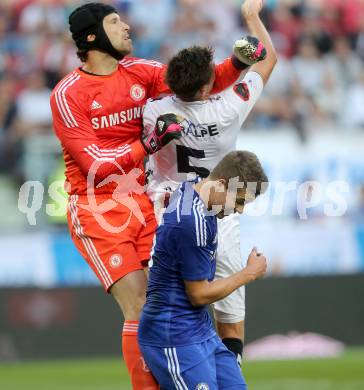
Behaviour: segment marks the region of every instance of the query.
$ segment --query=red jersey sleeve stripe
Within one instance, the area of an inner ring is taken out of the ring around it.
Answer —
[[[113,282],[111,277],[98,254],[96,249],[93,243],[89,237],[84,232],[77,214],[77,204],[78,196],[71,196],[69,204],[69,208],[73,225],[76,231],[76,235],[80,238],[87,252],[94,264],[106,288],[109,288]]]
[[[156,68],[161,68],[162,70],[163,66],[164,65],[153,64],[140,62],[138,63],[133,63],[126,65],[125,65],[122,67],[127,68],[137,65],[146,65]]]
[[[129,144],[126,144],[122,146],[120,146],[114,149],[103,149],[99,148],[96,144],[90,144],[94,147],[99,151],[102,152],[109,152],[113,151],[116,152],[121,150],[124,149],[124,148],[129,146]]]
[[[151,64],[158,64],[163,65],[158,61],[145,59],[143,58],[127,58],[125,59],[124,59],[119,62],[120,64],[124,64],[138,62],[143,62]]]
[[[65,93],[68,87],[69,87],[74,84],[74,83],[80,79],[80,75],[77,75],[77,77],[69,82],[62,90],[61,93],[63,101],[63,105],[64,104],[72,122],[75,128],[76,127],[78,126],[77,122],[74,117],[70,109],[66,99]]]
[[[95,143],[91,145],[89,145],[89,148],[93,150],[95,154],[99,156],[100,157],[114,157],[119,155],[123,155],[126,150],[130,150],[131,148],[129,144],[127,144],[122,147],[115,150],[116,149],[109,149],[111,150],[104,149],[104,151],[102,153]]]
[[[127,149],[123,152],[111,155],[102,155],[98,154],[95,150],[89,147],[90,148],[85,148],[85,151],[89,154],[93,156],[93,158],[94,158],[101,161],[114,161],[115,159],[124,155],[131,152],[131,148]]]
[[[73,72],[73,73],[64,79],[60,83],[55,91],[55,98],[57,106],[63,120],[67,126],[67,127],[71,127],[72,123],[69,118],[67,114],[64,110],[62,99],[60,92],[61,92],[63,87],[71,80],[73,80],[76,76],[76,72]]]
[[[69,122],[69,120],[68,116],[64,114],[63,108],[61,100],[61,97],[59,96],[59,92],[67,82],[75,77],[75,73],[72,74],[61,81],[54,93],[56,104],[59,112],[63,120],[67,127],[70,127],[71,122]]]
[[[92,150],[93,149],[85,148],[84,147],[84,151],[88,154],[96,161],[111,162],[115,160],[114,158],[110,157],[100,157],[95,154]]]
[[[117,158],[123,156],[128,153],[132,152],[132,148],[128,145],[125,149],[120,151],[121,152],[112,152],[111,154],[105,153],[101,153],[91,145],[87,146],[89,147],[84,148],[85,152],[87,153],[97,161],[113,161]]]
[[[119,63],[125,67],[129,67],[133,65],[139,64],[143,64],[148,65],[155,67],[163,68],[164,65],[162,63],[155,61],[148,60],[142,59],[137,59],[133,60],[125,60],[125,62],[121,62]]]
[[[88,146],[91,147],[96,153],[97,154],[101,156],[102,155],[114,155],[118,153],[122,152],[126,149],[131,147],[130,146],[129,144],[125,144],[124,146],[119,147],[116,149],[100,149],[96,144],[92,144]]]
[[[122,65],[125,65],[130,64],[134,61],[131,60],[125,60],[118,62]]]
[[[140,59],[136,59],[132,61],[135,63],[144,63],[148,64],[155,65],[163,66],[163,64],[159,62],[154,60]]]
[[[55,93],[56,101],[58,109],[67,127],[77,127],[78,125],[71,111],[67,102],[65,94],[66,90],[78,80],[80,79],[80,75],[74,73],[63,81]]]
[[[59,86],[55,93],[56,103],[59,111],[65,123],[68,128],[73,127],[75,127],[75,123],[72,119],[72,118],[69,114],[69,107],[66,106],[67,102],[65,102],[66,100],[63,91],[65,91],[72,81],[76,80],[76,79],[78,75],[75,72],[63,80]],[[76,125],[77,127],[77,122]]]

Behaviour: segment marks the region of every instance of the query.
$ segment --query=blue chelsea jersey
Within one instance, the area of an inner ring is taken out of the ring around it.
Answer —
[[[210,214],[193,186],[199,179],[190,182],[183,182],[173,194],[168,207],[163,216],[163,220],[156,233],[155,243],[152,255],[152,265],[150,269],[146,303],[143,310],[139,326],[139,340],[141,344],[165,347],[187,345],[201,342],[216,335],[206,306],[193,307],[186,293],[184,281],[213,280],[216,267],[217,229],[217,221],[215,216]]]

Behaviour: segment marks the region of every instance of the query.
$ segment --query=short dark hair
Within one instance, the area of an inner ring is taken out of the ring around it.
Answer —
[[[239,182],[244,183],[244,189],[250,189],[249,183],[256,185],[254,188],[256,194],[251,194],[257,196],[265,192],[268,183],[268,179],[258,158],[254,153],[247,151],[234,151],[227,154],[216,166],[210,173],[210,178],[214,180],[225,179],[227,185],[231,178],[239,177]]]
[[[90,50],[84,49],[78,49],[76,53],[78,58],[79,58],[81,62],[85,63],[87,61],[88,57],[88,51]]]
[[[169,62],[167,70],[166,81],[171,90],[180,98],[189,100],[193,98],[201,87],[209,83],[214,72],[212,64],[213,56],[213,52],[212,48],[208,47],[192,46],[177,53]]]

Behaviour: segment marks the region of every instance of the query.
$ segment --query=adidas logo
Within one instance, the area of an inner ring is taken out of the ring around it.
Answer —
[[[91,110],[96,109],[102,108],[102,105],[100,104],[95,100],[94,100],[91,105]]]

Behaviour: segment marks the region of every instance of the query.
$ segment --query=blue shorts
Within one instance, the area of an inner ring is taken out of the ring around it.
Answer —
[[[181,346],[165,348],[144,345],[140,345],[142,353],[147,364],[160,385],[161,390],[219,390],[223,389],[236,390],[234,389],[246,390],[247,387],[239,366],[233,353],[229,351],[217,336],[198,344],[194,344],[186,346]]]

